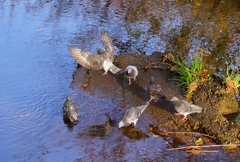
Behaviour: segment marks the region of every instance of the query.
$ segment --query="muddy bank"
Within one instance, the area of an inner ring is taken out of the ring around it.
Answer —
[[[194,94],[192,98],[192,101],[200,106],[205,107],[216,108],[220,114],[226,115],[231,114],[238,112],[238,104],[237,100],[233,97],[234,95],[234,91],[227,90],[226,86],[222,84],[223,81],[219,79],[215,78],[217,79],[210,79],[206,82],[199,86],[198,89]]]
[[[228,112],[226,113],[223,108],[219,109],[215,108],[222,104],[223,99],[218,97],[223,97],[227,103],[233,103],[235,99],[233,95],[228,95],[214,96],[220,94],[214,94],[214,88],[210,91],[200,86],[193,96],[193,103],[206,108],[206,112],[202,114],[195,114],[189,115],[187,120],[185,122],[180,118],[175,116],[173,106],[169,100],[174,96],[178,97],[180,99],[184,99],[184,95],[182,90],[175,86],[174,82],[170,80],[173,75],[166,66],[157,63],[162,62],[163,54],[157,52],[150,56],[134,54],[123,54],[116,56],[114,64],[123,69],[130,64],[135,64],[139,70],[139,74],[136,82],[134,82],[129,87],[127,78],[125,78],[123,74],[114,75],[109,72],[107,76],[103,76],[103,70],[94,71],[86,69],[80,66],[76,70],[73,75],[73,81],[71,85],[73,88],[86,91],[93,95],[96,94],[105,98],[116,105],[116,110],[109,112],[111,117],[112,117],[118,122],[125,110],[133,106],[138,106],[145,103],[150,98],[146,91],[146,88],[149,82],[150,76],[154,76],[157,84],[161,85],[163,91],[166,96],[167,100],[161,100],[157,103],[152,103],[145,111],[153,121],[145,121],[144,119],[140,118],[138,122],[151,123],[172,131],[196,131],[208,134],[215,137],[215,140],[221,143],[239,143],[240,137],[239,131],[240,129],[240,124],[230,122],[221,114],[229,114],[238,110],[238,105],[230,104],[237,107],[230,108],[225,105],[222,107],[227,107]],[[217,82],[211,81],[212,86],[213,88]],[[215,100],[208,98],[216,98]]]

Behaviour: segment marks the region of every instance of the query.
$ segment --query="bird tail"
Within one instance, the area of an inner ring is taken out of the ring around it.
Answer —
[[[193,105],[191,105],[192,109],[192,112],[197,113],[202,113],[206,110],[205,109],[196,105],[191,104]]]
[[[115,74],[121,71],[121,69],[117,67],[113,64],[112,65],[109,69],[113,74]]]

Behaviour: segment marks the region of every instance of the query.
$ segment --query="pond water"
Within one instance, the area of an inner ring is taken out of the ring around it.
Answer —
[[[184,152],[176,152],[166,151],[167,147],[164,140],[160,138],[156,140],[151,137],[143,140],[135,140],[124,137],[115,124],[111,133],[106,136],[90,136],[86,133],[92,125],[105,124],[106,118],[105,113],[114,112],[115,103],[106,98],[70,87],[72,80],[72,75],[77,65],[68,52],[69,45],[94,52],[97,47],[102,47],[100,39],[100,31],[105,31],[112,37],[116,54],[137,52],[149,55],[155,51],[165,52],[171,51],[188,58],[199,48],[203,48],[208,56],[206,63],[214,70],[225,69],[227,63],[231,63],[232,68],[240,67],[240,2],[234,0],[227,2],[219,0],[206,2],[198,1],[138,1],[134,0],[124,1],[115,0],[111,1],[96,0],[92,1],[86,0],[78,1],[34,0],[11,1],[3,0],[0,4],[0,47],[0,99],[1,103],[0,114],[0,157],[1,161],[130,161],[175,161],[175,159],[184,159],[188,161],[235,160],[239,158],[238,153],[211,153],[202,155],[188,154]],[[68,128],[62,121],[62,107],[66,96],[70,96],[74,99],[79,97],[83,100],[75,102],[81,106],[80,111],[81,122],[73,128]],[[142,123],[141,130],[146,130],[149,125]]]

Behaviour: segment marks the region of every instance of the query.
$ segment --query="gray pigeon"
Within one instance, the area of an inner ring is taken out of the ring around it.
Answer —
[[[149,102],[148,102],[144,105],[142,105],[137,107],[133,107],[129,109],[126,111],[125,112],[120,122],[119,123],[119,128],[121,128],[121,127],[129,125],[133,123],[133,126],[136,126],[136,124],[138,120],[138,119],[143,112],[147,107],[149,104]]]
[[[135,79],[133,80],[136,81],[136,78],[138,74],[138,70],[136,66],[132,65],[128,65],[130,66],[127,66],[124,72],[124,74],[129,80],[129,85],[131,85],[131,79]]]
[[[88,51],[83,51],[77,48],[71,47],[69,47],[69,50],[72,56],[79,64],[88,69],[97,70],[104,69],[105,73],[103,75],[108,74],[106,73],[110,70],[113,74],[115,74],[121,70],[121,69],[115,66],[112,62],[113,62],[114,48],[112,42],[110,38],[105,32],[101,32],[101,36],[103,44],[105,48],[105,50],[99,49],[98,47],[97,52],[97,54],[95,55]]]
[[[66,97],[66,100],[62,109],[63,111],[63,116],[64,120],[68,120],[72,122],[76,122],[79,121],[78,108],[75,104],[70,97]]]
[[[202,108],[196,105],[191,104],[188,102],[184,100],[180,100],[176,97],[174,97],[170,100],[173,102],[174,108],[178,113],[174,113],[177,115],[182,115],[184,116],[183,120],[185,120],[187,115],[193,113],[202,113],[205,109]]]
[[[166,98],[162,91],[161,87],[160,86],[160,85],[155,84],[154,78],[153,75],[150,79],[150,82],[147,88],[147,92],[148,92],[151,98],[150,99],[148,102],[155,101],[153,102],[157,102],[159,98],[160,99],[164,99]]]

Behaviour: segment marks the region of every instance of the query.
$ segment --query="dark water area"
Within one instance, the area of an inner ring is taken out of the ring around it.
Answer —
[[[153,139],[151,134],[147,132],[148,123],[142,121],[152,121],[147,114],[143,114],[142,119],[138,123],[139,128],[145,133],[149,135],[149,138],[138,140],[128,138],[119,131],[116,123],[109,134],[103,135],[92,135],[91,131],[95,125],[105,125],[107,113],[113,116],[117,123],[121,117],[124,105],[119,105],[116,101],[97,93],[93,94],[78,87],[70,86],[73,80],[72,75],[78,66],[68,51],[69,44],[95,53],[97,47],[102,47],[100,36],[100,31],[106,31],[112,38],[116,54],[136,52],[140,54],[151,55],[153,51],[165,52],[170,51],[190,60],[196,49],[203,48],[206,52],[206,64],[214,71],[223,71],[230,62],[233,69],[240,66],[240,0],[224,1],[219,0],[209,1],[120,1],[87,0],[81,1],[31,0],[16,1],[4,0],[0,3],[0,88],[0,157],[1,161],[143,161],[174,161],[179,158],[188,161],[235,161],[239,159],[239,150],[232,153],[227,152],[199,154],[191,154],[183,152],[174,152],[165,150],[169,147],[162,138]],[[71,96],[80,109],[80,123],[69,129],[62,119],[62,107],[66,96]]]

